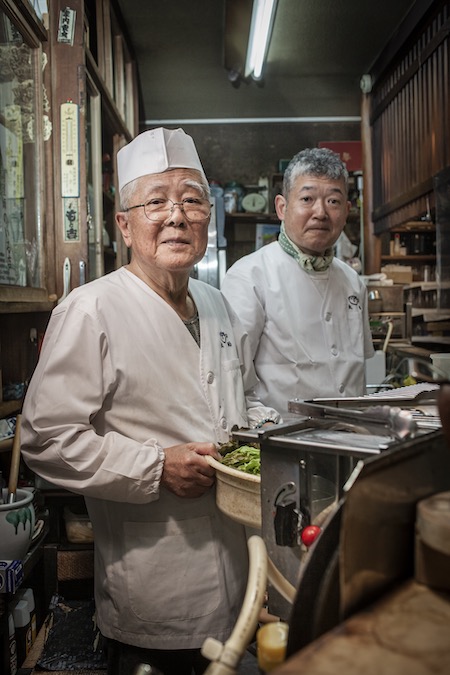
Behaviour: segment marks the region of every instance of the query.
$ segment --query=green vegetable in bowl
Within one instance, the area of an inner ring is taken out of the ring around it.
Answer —
[[[238,442],[234,439],[230,440],[226,443],[221,444],[218,449],[220,454],[223,456],[238,448]]]
[[[226,466],[251,474],[256,475],[260,475],[260,449],[248,445],[244,445],[228,453],[223,457],[222,462]]]

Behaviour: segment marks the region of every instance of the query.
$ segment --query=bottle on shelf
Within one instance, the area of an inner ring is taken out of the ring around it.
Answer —
[[[37,631],[36,609],[35,604],[34,593],[32,588],[23,588],[18,591],[16,595],[17,599],[24,600],[27,604],[28,610],[30,614],[31,636],[31,644],[33,644],[36,637]]]
[[[398,233],[394,233],[394,237],[393,252],[394,255],[400,255],[401,243],[400,234]]]

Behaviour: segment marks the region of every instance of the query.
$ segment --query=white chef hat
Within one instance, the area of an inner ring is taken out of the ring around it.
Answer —
[[[160,173],[173,168],[184,168],[195,169],[201,172],[206,179],[193,139],[180,128],[173,130],[162,128],[158,128],[142,132],[128,144],[119,150],[117,157],[119,191],[128,183],[137,178],[146,175]]]

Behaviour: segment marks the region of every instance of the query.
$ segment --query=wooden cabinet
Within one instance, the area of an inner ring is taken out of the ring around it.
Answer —
[[[45,619],[51,598],[56,588],[56,576],[48,563],[48,556],[44,544],[44,536],[37,545],[31,548],[23,563],[23,580],[20,588],[32,588],[34,593],[37,631],[39,631]],[[8,623],[8,610],[14,601],[15,593],[1,593],[0,598],[0,672],[6,675],[10,674]],[[18,663],[19,670],[23,664]]]
[[[258,226],[264,224],[279,226],[280,222],[276,214],[258,213],[244,213],[239,212],[226,214],[225,223],[225,237],[227,241],[227,269],[240,258],[255,251]]]
[[[44,146],[52,125],[49,115],[48,98],[44,83],[49,67],[43,47],[48,38],[47,23],[41,15],[37,15],[30,4],[26,3],[13,7],[16,3],[0,0],[0,176],[0,406],[2,399],[2,384],[23,383],[28,375],[38,334],[44,330],[49,312],[54,304],[53,291],[49,269],[53,263],[52,247],[47,245],[48,218],[45,153]],[[31,330],[36,342],[31,344]],[[7,405],[17,406],[14,400]]]
[[[55,210],[55,237],[57,284],[61,278],[65,260],[68,256],[72,264],[71,287],[100,276],[126,262],[126,254],[117,235],[114,219],[114,211],[117,206],[117,182],[114,168],[118,149],[135,135],[137,128],[137,87],[129,48],[121,31],[116,9],[107,1],[77,0],[73,7],[73,45],[61,43],[59,35],[61,16],[71,12],[64,2],[52,3],[50,48],[55,86],[52,90],[53,107],[59,123],[53,138],[55,173],[62,175],[62,186],[55,182],[54,201],[59,207]],[[77,185],[67,185],[72,167],[71,158],[64,149],[66,145],[78,147],[79,172]],[[67,223],[64,219],[70,208],[75,225],[70,237],[67,236]]]
[[[115,269],[128,261],[128,252],[117,232],[114,215],[119,202],[115,170],[116,152],[138,132],[137,76],[130,46],[121,29],[122,22],[117,7],[106,0],[75,0],[70,6],[59,0],[48,4],[49,15],[36,16],[31,4],[0,0],[0,61],[2,68],[0,87],[0,146],[1,150],[0,213],[2,222],[7,224],[0,234],[0,369],[4,384],[24,382],[31,374],[30,333],[42,336],[52,309],[64,294],[79,285]]]
[[[381,235],[381,272],[385,271],[389,276],[393,273],[389,270],[395,270],[394,275],[398,275],[397,281],[404,284],[403,290],[404,300],[411,308],[411,329],[413,341],[427,340],[431,337],[444,336],[448,334],[448,312],[444,315],[440,309],[442,292],[450,285],[439,279],[439,273],[437,267],[438,260],[436,246],[437,235],[435,223],[425,220],[423,221],[409,221],[400,226],[394,227],[388,232]]]
[[[365,273],[370,274],[380,272],[382,266],[391,264],[411,267],[412,278],[405,286],[405,300],[412,306],[413,324],[412,341],[436,344],[438,351],[448,344],[449,296],[448,255],[448,206],[438,212],[439,188],[448,205],[448,169],[450,165],[450,146],[448,132],[448,115],[442,113],[450,105],[450,85],[447,77],[449,40],[448,23],[449,0],[438,0],[434,2],[420,2],[416,12],[408,14],[370,71],[371,91],[362,96],[362,124],[365,184],[364,198],[365,246]]]
[[[19,14],[14,12],[10,2],[1,1],[0,6],[0,221],[0,285],[9,289],[31,289],[27,296],[22,292],[21,298],[34,299],[34,292],[45,285],[42,225],[44,216],[43,189],[43,135],[39,123],[45,120],[45,100],[42,95],[42,81],[43,63],[42,44],[46,37],[46,31],[42,22],[31,9]]]
[[[412,281],[421,281],[428,282],[436,280],[436,229],[434,223],[427,221],[410,221],[400,226],[394,227],[388,232],[382,235],[382,243],[381,264],[393,264],[404,265],[412,268]]]
[[[117,178],[114,169],[118,150],[136,135],[138,128],[137,78],[131,47],[124,34],[118,5],[108,0],[74,0],[69,4],[59,0],[47,4],[48,15],[37,15],[33,7],[41,4],[23,1],[0,0],[0,293],[0,417],[15,415],[22,407],[21,393],[13,400],[2,400],[2,385],[14,385],[23,392],[37,362],[39,348],[51,311],[65,294],[77,286],[117,268],[128,261],[128,250],[122,244],[115,225],[115,212],[118,206]],[[39,549],[26,564],[28,580],[42,584],[49,566],[44,564],[44,553]],[[0,595],[0,672],[7,672],[3,650],[7,625],[4,612],[5,598]],[[0,443],[0,466],[7,481],[11,442]],[[45,612],[49,598],[41,598]]]

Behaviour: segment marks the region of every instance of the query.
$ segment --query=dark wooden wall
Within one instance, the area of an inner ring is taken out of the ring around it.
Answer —
[[[256,185],[260,176],[270,176],[278,171],[278,159],[289,159],[297,152],[307,147],[317,146],[320,141],[352,141],[361,139],[361,130],[360,121],[352,122],[287,122],[212,124],[183,124],[183,129],[193,137],[208,179],[219,181],[222,185],[231,180],[235,180],[245,185]]]
[[[375,233],[380,233],[409,220],[418,219],[426,214],[428,206],[434,210],[433,176],[450,165],[450,0],[437,0],[423,22],[415,28],[396,59],[388,65],[382,77],[377,80],[372,93],[371,118],[373,153],[373,221]]]

